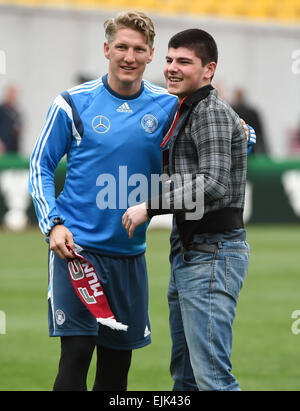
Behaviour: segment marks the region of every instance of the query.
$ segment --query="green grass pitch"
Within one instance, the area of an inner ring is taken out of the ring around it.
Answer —
[[[251,247],[251,256],[249,272],[240,296],[234,328],[234,338],[232,358],[233,371],[239,382],[242,390],[268,390],[275,391],[300,389],[300,334],[292,333],[292,313],[300,308],[300,259],[299,254],[300,226],[248,226],[248,241]],[[59,338],[48,338],[47,319],[47,246],[38,230],[34,229],[21,233],[0,232],[1,261],[0,266],[0,311],[5,312],[6,322],[5,334],[0,334],[0,391],[7,390],[51,390],[57,370],[59,351]],[[150,305],[149,309],[152,328],[152,344],[147,347],[134,351],[128,386],[128,390],[147,391],[171,390],[172,382],[169,372],[169,364],[171,344],[168,323],[167,289],[169,273],[168,252],[168,230],[153,230],[148,232],[148,244],[147,255],[150,289]],[[95,357],[93,359],[88,378],[88,386],[91,390],[95,369]]]

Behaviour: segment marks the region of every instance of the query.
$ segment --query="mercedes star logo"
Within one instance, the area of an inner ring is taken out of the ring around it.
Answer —
[[[99,115],[95,117],[94,118],[92,122],[92,126],[94,130],[95,131],[102,134],[108,132],[110,128],[110,122],[108,118],[104,116],[100,115]]]

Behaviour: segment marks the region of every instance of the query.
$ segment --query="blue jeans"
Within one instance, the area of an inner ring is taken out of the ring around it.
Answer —
[[[173,390],[179,391],[192,390],[239,390],[239,384],[231,372],[232,332],[232,327],[236,312],[236,307],[239,294],[244,282],[248,268],[249,256],[249,245],[244,241],[226,241],[215,245],[215,250],[208,252],[190,250],[183,253],[179,250],[175,255],[171,255],[171,273],[168,294],[170,317],[170,326],[172,341],[172,352],[170,370],[174,383]]]

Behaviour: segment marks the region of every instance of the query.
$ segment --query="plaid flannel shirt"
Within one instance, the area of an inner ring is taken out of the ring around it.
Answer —
[[[203,218],[210,213],[229,208],[239,210],[241,216],[244,208],[247,165],[247,138],[239,117],[227,103],[218,97],[217,90],[210,86],[205,86],[195,92],[186,99],[181,106],[179,118],[171,137],[169,147],[169,169],[170,175],[177,174],[181,176],[188,175],[193,177],[187,184],[173,190],[165,202],[162,195],[157,208],[157,200],[150,199],[147,206],[149,217],[160,214],[175,213],[178,226],[186,220],[185,215],[188,210],[183,207],[180,212],[176,207],[177,196],[183,196],[182,189],[192,193],[192,199],[197,199],[195,192],[197,187],[196,176],[203,176]],[[186,225],[186,230],[196,225]]]

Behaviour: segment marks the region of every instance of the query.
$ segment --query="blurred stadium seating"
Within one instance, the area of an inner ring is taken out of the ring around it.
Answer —
[[[266,19],[270,19],[280,21],[296,22],[300,21],[300,4],[299,0],[285,0],[284,4],[281,0],[254,0],[250,1],[244,0],[204,0],[206,1],[192,0],[188,1],[182,0],[166,0],[162,2],[158,0],[50,0],[9,0],[11,1],[0,0],[1,4],[10,4],[34,6],[61,7],[75,7],[84,8],[89,7],[114,8],[118,9],[123,8],[128,8],[143,9],[172,15],[185,14],[211,16],[215,16],[223,18],[246,18],[259,20]]]

